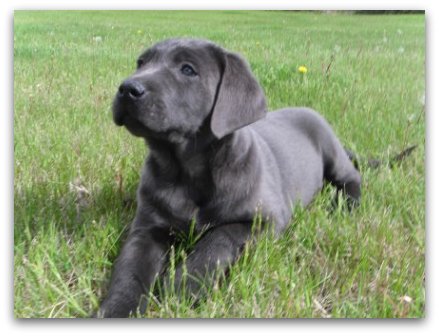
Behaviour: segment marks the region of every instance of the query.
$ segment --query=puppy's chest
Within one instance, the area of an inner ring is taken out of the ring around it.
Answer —
[[[194,180],[201,178],[205,175],[206,175],[207,169],[207,160],[201,156],[196,156],[189,158],[185,159],[181,159],[179,163],[182,174],[187,178]]]
[[[209,168],[207,160],[201,157],[194,157],[181,162],[181,172],[180,179],[181,186],[185,189],[187,196],[195,203],[197,207],[201,207],[207,203],[212,196],[213,188],[212,176]]]

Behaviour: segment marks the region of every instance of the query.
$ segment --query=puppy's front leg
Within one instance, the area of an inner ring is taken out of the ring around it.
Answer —
[[[97,314],[97,317],[128,317],[131,312],[135,312],[138,306],[141,295],[148,292],[156,276],[162,270],[165,260],[165,254],[167,250],[167,245],[159,234],[152,229],[144,227],[138,227],[134,226],[130,232],[128,237],[117,260],[113,271],[111,283],[107,297],[103,302]]]
[[[183,265],[179,265],[176,271],[174,284],[169,284],[169,277],[166,278],[167,285],[175,286],[176,290],[181,293],[183,286],[186,293],[196,297],[202,292],[205,286],[210,286],[218,274],[226,270],[239,256],[245,243],[251,237],[251,223],[237,223],[233,224],[226,224],[209,230],[196,244],[192,253],[187,257],[185,265],[187,271],[187,275],[184,279],[183,269]]]

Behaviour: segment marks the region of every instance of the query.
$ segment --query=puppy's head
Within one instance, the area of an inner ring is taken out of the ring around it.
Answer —
[[[265,116],[266,110],[264,94],[260,86],[252,74],[248,66],[238,55],[230,53],[208,41],[185,39],[174,39],[161,42],[144,52],[137,60],[137,69],[134,74],[124,81],[120,86],[113,103],[113,116],[116,124],[125,126],[134,135],[147,138],[156,136],[170,140],[190,137],[197,133],[205,122],[209,122],[211,132],[215,137],[220,138]]]

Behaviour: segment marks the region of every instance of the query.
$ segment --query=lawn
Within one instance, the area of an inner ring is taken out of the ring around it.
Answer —
[[[227,279],[214,286],[208,296],[195,305],[170,293],[153,296],[145,317],[375,317],[423,317],[425,302],[425,49],[425,19],[423,15],[363,15],[260,11],[243,12],[147,11],[120,12],[70,11],[16,11],[14,19],[14,317],[86,317],[96,310],[106,291],[111,270],[135,211],[135,193],[143,160],[148,151],[143,141],[114,125],[111,116],[111,102],[119,83],[134,70],[137,55],[145,48],[162,39],[179,36],[207,38],[246,57],[265,91],[270,110],[288,106],[310,106],[325,115],[345,145],[364,157],[379,157],[385,160],[409,145],[418,144],[417,150],[399,166],[374,169],[362,164],[363,194],[361,206],[353,212],[328,211],[332,193],[328,188],[306,209],[298,209],[285,235],[273,242],[268,233],[256,244],[249,245],[240,259],[230,270]],[[170,252],[181,259],[182,250],[177,247]],[[308,72],[304,75],[298,72],[298,66],[306,66]]]

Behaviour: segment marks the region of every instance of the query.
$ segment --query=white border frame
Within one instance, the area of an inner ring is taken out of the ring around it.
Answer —
[[[0,251],[2,270],[0,277],[0,297],[3,301],[0,307],[0,325],[4,335],[75,335],[82,333],[97,335],[117,335],[131,333],[146,334],[159,333],[163,335],[169,332],[179,336],[188,335],[220,334],[233,332],[255,335],[273,334],[279,332],[313,335],[364,335],[377,334],[395,335],[432,334],[438,327],[438,259],[438,245],[434,241],[439,239],[438,230],[439,220],[437,207],[432,206],[437,199],[438,181],[437,174],[432,174],[439,171],[437,156],[432,150],[438,143],[439,132],[433,132],[438,124],[438,107],[437,82],[439,77],[437,63],[432,60],[438,60],[439,14],[435,5],[436,1],[394,1],[362,0],[354,2],[311,0],[295,4],[291,1],[273,0],[262,2],[246,0],[229,0],[195,1],[161,0],[156,3],[137,2],[132,0],[120,1],[108,0],[104,2],[84,0],[56,2],[44,1],[0,1],[1,66],[0,87],[2,110],[0,114],[0,193],[1,234]],[[14,10],[25,9],[227,9],[426,9],[426,105],[427,109],[426,150],[426,195],[427,206],[426,221],[427,231],[426,272],[426,318],[418,320],[293,320],[161,320],[97,321],[80,319],[74,320],[25,320],[15,319],[13,315],[13,187],[13,167],[14,163],[13,150],[13,20]]]

